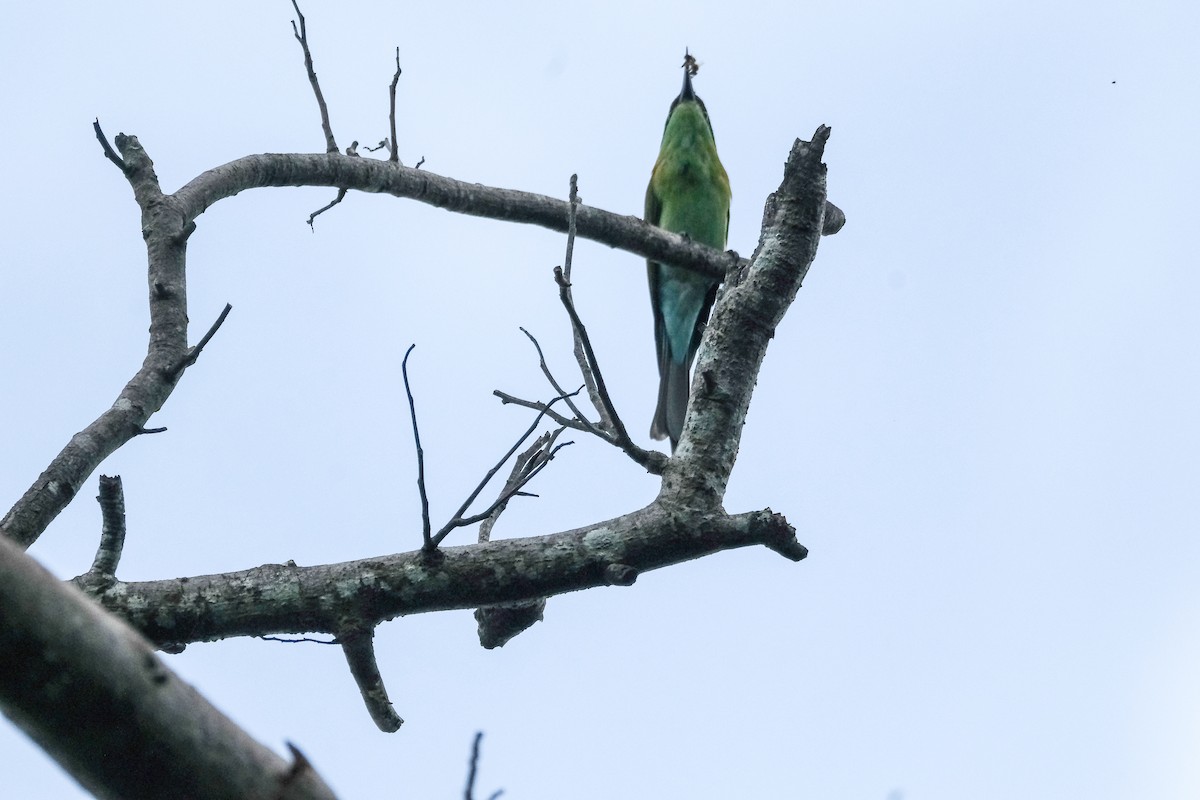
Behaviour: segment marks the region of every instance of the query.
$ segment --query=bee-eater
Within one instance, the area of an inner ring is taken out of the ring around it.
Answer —
[[[727,240],[731,194],[727,173],[719,160],[707,108],[693,90],[692,77],[697,67],[691,55],[685,57],[683,88],[669,110],[660,149],[646,193],[645,221],[715,248],[724,249]],[[648,260],[648,273],[660,378],[657,407],[649,435],[656,439],[670,438],[673,451],[681,434],[689,400],[691,366],[720,282],[696,272]]]

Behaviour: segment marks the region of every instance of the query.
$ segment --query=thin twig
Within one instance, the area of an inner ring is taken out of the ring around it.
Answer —
[[[401,69],[399,57],[399,48],[397,45],[395,54],[396,64],[396,69],[390,87],[389,95],[390,97],[390,116],[389,114],[391,143],[389,160],[394,163],[400,164],[398,153],[398,146],[396,122],[396,95],[398,83],[401,75]]]
[[[301,45],[303,50],[306,70],[320,110],[323,131],[326,141],[326,153],[338,153],[338,148],[332,130],[327,106],[314,69],[312,55],[307,42],[306,25],[306,20],[298,5],[297,0],[291,0],[299,20],[299,29],[293,19],[292,24],[295,38]]]
[[[341,645],[341,641],[336,638],[329,640],[314,639],[309,637],[282,637],[270,635],[264,635],[257,637],[263,640],[289,644],[311,643],[325,645]]]
[[[569,181],[568,235],[563,269],[566,280],[570,282],[573,257],[573,251],[577,227],[577,209],[579,204],[578,191],[578,174],[572,174]]]
[[[228,302],[218,317],[198,343],[187,351],[186,355],[172,371],[172,377],[178,376],[182,371],[195,364],[203,350],[211,340],[222,325],[233,308]]]
[[[105,156],[123,172],[127,174],[128,168],[124,161],[111,146],[101,128],[98,118],[96,118],[93,125],[95,134],[101,145]]]
[[[539,342],[530,332],[522,327],[518,328],[531,342],[539,355],[539,365],[544,375],[558,396],[564,397],[567,405],[576,418],[586,427],[582,428],[608,441],[609,437],[599,428],[590,421],[577,406],[571,398],[580,391],[577,390],[569,395],[556,379],[550,370]]]
[[[584,349],[580,329],[572,323],[573,351],[587,390],[589,398],[600,416],[600,423],[598,427],[604,430],[614,430],[614,425],[600,397],[595,378]],[[562,272],[563,278],[559,282],[560,292],[565,291],[573,305],[573,298],[571,291],[571,273],[573,258],[573,251],[577,226],[577,211],[579,203],[577,174],[572,174],[570,181],[568,215],[568,231],[566,251]]]
[[[483,512],[464,519],[463,515],[498,471],[539,426],[545,413],[540,411],[531,425],[517,441],[488,472],[451,518],[432,539],[426,538],[425,551],[430,551],[437,547],[455,528],[471,525],[484,519],[497,507],[510,499],[545,465],[543,464],[529,474],[523,483],[514,490],[502,492],[497,500]],[[548,402],[548,407],[567,395],[561,395]],[[552,451],[547,460],[553,457]]]
[[[638,463],[651,472],[660,473],[663,463],[660,459],[653,458],[655,454],[640,447],[632,441],[617,412],[606,387],[596,356],[585,328],[572,300],[570,292],[570,284],[566,281],[561,268],[554,268],[555,279],[560,288],[560,299],[571,320],[572,327],[582,345],[586,358],[586,366],[595,378],[597,394],[601,404],[601,414],[610,421],[614,435],[613,442]]]
[[[503,646],[514,637],[542,619],[546,603],[545,597],[536,600],[481,607],[476,609],[474,614],[481,646],[490,649]],[[539,436],[529,448],[517,457],[503,491],[517,490],[528,481],[534,471],[547,463],[558,449],[554,443],[567,428],[561,427],[553,431],[548,431]],[[507,507],[507,501],[498,505],[482,522],[479,529],[478,542],[483,543],[491,540],[491,533],[500,516]]]
[[[347,190],[343,188],[339,190],[338,194],[334,200],[311,214],[307,221],[311,228],[315,231],[314,222],[315,218],[329,210],[343,201],[347,194]]]
[[[522,484],[522,478],[526,473],[527,467],[546,450],[553,450],[553,443],[566,427],[561,427],[553,432],[548,431],[539,436],[530,447],[516,458],[514,465],[503,491],[518,490]],[[497,506],[481,524],[478,536],[479,543],[490,541],[491,531],[507,506],[507,502]]]
[[[458,528],[478,522],[486,523],[494,520],[513,496],[538,497],[538,495],[522,491],[522,487],[528,484],[536,475],[541,472],[562,448],[574,443],[568,442],[552,447],[553,441],[566,429],[561,427],[549,438],[549,444],[534,448],[530,459],[518,468],[513,469],[517,474],[515,479],[508,482],[494,503],[482,512],[458,520]]]
[[[424,549],[430,550],[437,546],[431,539],[431,527],[428,496],[426,491],[424,467],[424,455],[420,440],[414,400],[409,381],[407,369],[408,358],[415,347],[413,343],[406,352],[402,362],[402,374],[409,407],[417,458],[418,472],[418,478],[417,482],[422,508],[422,530]]]
[[[340,634],[339,637],[349,668],[372,719],[380,730],[386,733],[394,732],[403,724],[403,720],[395,711],[389,699],[378,665],[373,644],[374,629]]]
[[[512,404],[545,413],[547,417],[562,426],[586,432],[596,432],[594,427],[588,428],[589,423],[575,418],[569,418],[562,414],[549,408],[546,404],[540,401],[529,401],[495,389],[492,394],[500,399],[503,404]],[[596,435],[605,436],[601,432]]]
[[[483,734],[481,731],[476,733],[473,742],[468,775],[464,796],[465,800],[474,800],[474,787],[480,754],[480,745]],[[503,789],[498,789],[489,796],[489,800],[497,800],[503,793]]]

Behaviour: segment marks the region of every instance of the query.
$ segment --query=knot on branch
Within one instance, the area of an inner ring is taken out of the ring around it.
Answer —
[[[605,570],[605,580],[608,585],[625,586],[629,586],[634,584],[639,574],[638,570],[630,565],[618,563],[612,563],[607,566]]]
[[[492,649],[502,646],[514,637],[543,619],[546,602],[544,598],[533,601],[484,607],[476,609],[474,616],[477,622],[479,639],[482,647]]]

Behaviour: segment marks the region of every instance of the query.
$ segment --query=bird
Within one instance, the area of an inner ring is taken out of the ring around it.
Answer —
[[[712,127],[705,104],[694,92],[692,80],[699,67],[694,57],[685,51],[683,87],[670,106],[659,151],[646,192],[644,221],[716,249],[724,249],[727,243],[731,196],[728,176],[718,156]],[[691,270],[648,259],[647,266],[660,380],[657,405],[650,431],[652,439],[670,438],[673,453],[681,435],[689,400],[691,367],[720,281]]]

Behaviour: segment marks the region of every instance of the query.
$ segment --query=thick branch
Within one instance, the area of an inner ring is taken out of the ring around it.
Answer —
[[[780,188],[768,198],[759,244],[747,268],[729,276],[719,294],[697,358],[689,409],[680,443],[664,474],[661,498],[698,508],[720,507],[737,452],[749,404],[769,341],[792,302],[816,254],[823,227],[826,167],[821,160],[830,129],[821,125],[811,143],[797,140],[791,151]]]
[[[298,769],[245,734],[192,688],[164,666],[147,642],[121,621],[104,612],[79,591],[48,573],[13,543],[0,538],[0,709],[91,792],[102,798],[169,798],[333,798],[332,793],[309,767]]]
[[[569,228],[570,203],[548,196],[469,183],[384,161],[331,154],[260,154],[241,158],[204,173],[180,189],[175,195],[186,218],[192,220],[216,202],[251,188],[274,186],[328,186],[380,193],[417,200],[449,211],[507,221],[538,225],[565,234]],[[717,278],[747,262],[732,253],[723,253],[655,227],[635,217],[620,215],[584,205],[577,206],[577,235],[641,256],[695,269]]]
[[[184,262],[187,237],[193,226],[172,197],[162,195],[152,162],[135,138],[119,134],[116,139],[135,198],[142,211],[142,229],[147,245],[150,318],[150,335],[147,355],[142,366],[124,388],[113,405],[82,431],[76,434],[0,522],[0,532],[24,547],[31,545],[77,493],[86,479],[106,457],[142,431],[150,416],[166,402],[180,375],[176,368],[188,356],[186,290]]]
[[[627,515],[564,533],[443,548],[431,554],[419,551],[314,567],[274,564],[234,573],[138,583],[116,583],[97,599],[156,643],[182,643],[238,636],[306,632],[337,633],[351,626],[364,629],[400,615],[518,602],[606,585],[632,583],[637,574],[729,549],[761,544],[795,561],[807,555],[785,518],[768,510],[731,516],[717,513],[682,516],[653,505]]]

